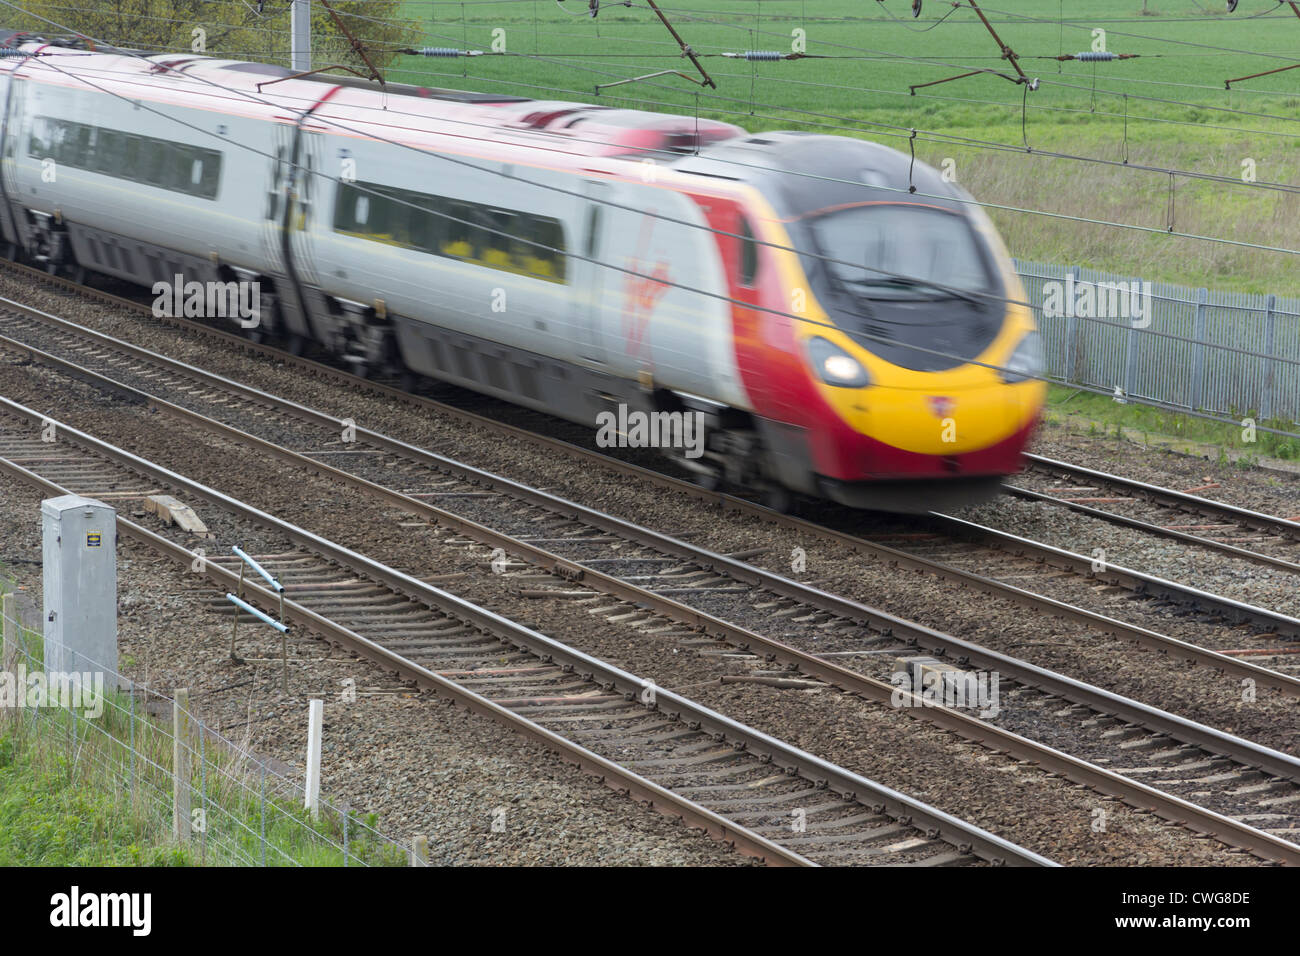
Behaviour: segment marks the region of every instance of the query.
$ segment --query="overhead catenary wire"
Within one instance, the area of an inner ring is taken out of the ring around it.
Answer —
[[[1198,179],[1242,187],[1291,191],[1300,190],[1297,186],[1258,180],[1246,182],[1239,177],[1203,173],[1193,170],[1174,169],[1095,157],[1090,157],[1039,148],[1028,150],[1020,146],[966,137],[953,137],[949,134],[936,134],[927,132],[922,135],[941,137],[937,141],[978,148],[1031,152],[1039,156],[1118,166],[1190,179]],[[454,51],[450,48],[424,48],[433,51],[426,55],[437,56],[480,56],[482,51]],[[837,88],[830,84],[810,83],[806,85]],[[1131,119],[1141,119],[1141,115],[1132,115]],[[528,56],[517,52],[514,56]],[[1286,135],[1273,132],[1272,135]],[[893,92],[878,90],[874,92]],[[1185,125],[1203,125],[1189,123]]]
[[[1300,122],[1296,117],[1247,111],[1234,108],[1154,97],[1144,97],[1140,94],[1127,94],[1120,91],[1106,90],[1108,94],[1116,96],[1127,96],[1133,99],[1146,100],[1179,106],[1208,109],[1232,114],[1247,115],[1290,122]],[[918,57],[851,46],[846,44],[822,41],[824,45],[851,50],[888,60],[903,60],[953,69],[963,69],[966,64],[951,62],[930,57]],[[1101,90],[1055,80],[1045,80],[1041,83],[1089,92],[1101,92]],[[553,58],[515,51],[503,52],[499,55],[527,58],[538,58],[545,62],[558,62]],[[357,13],[351,15],[378,23],[388,23],[383,20]],[[420,26],[425,35],[450,39],[448,35],[434,34]],[[785,38],[782,34],[765,31],[758,31],[767,35]],[[1221,92],[1217,87],[1197,87]],[[727,24],[722,24],[743,30],[748,28]],[[817,58],[824,54],[810,55],[803,58]],[[711,100],[718,94],[706,94]],[[665,86],[666,91],[672,88]]]
[[[1076,221],[1082,223],[1138,230],[1143,232],[1165,234],[1180,238],[1214,242],[1288,254],[1300,254],[1300,250],[1295,250],[1238,240],[1179,232],[1167,228],[1163,230],[1126,223],[1121,223],[1041,210],[990,203],[972,199],[964,198],[960,201],[988,208]],[[890,133],[882,133],[878,130],[863,130],[836,125],[836,128],[854,131],[874,132],[878,135],[893,135],[914,139],[917,132],[886,124],[870,123],[868,125],[886,128]],[[938,141],[953,144],[979,144],[1019,152],[1022,148],[1004,144],[996,144],[965,137],[948,136]],[[1151,171],[1172,175],[1195,175],[1184,171],[1152,167]],[[1283,184],[1266,184],[1289,190],[1299,189]],[[1222,180],[1235,184],[1239,180],[1228,178]],[[8,0],[3,0],[6,6],[15,6]],[[792,170],[791,175],[806,175]],[[406,148],[417,149],[406,144],[399,144]],[[53,25],[66,29],[59,24],[50,21]],[[1115,164],[1119,161],[1101,161]],[[219,85],[205,80],[210,85]],[[1038,155],[1051,155],[1045,152]],[[927,198],[941,198],[931,196]]]
[[[1173,169],[1166,167],[1145,167],[1130,163],[1124,163],[1106,159],[1037,148],[1027,149],[1022,146],[965,136],[960,136],[932,131],[919,131],[931,142],[959,145],[970,147],[1018,152],[1031,152],[1035,155],[1108,165],[1118,165],[1158,172],[1165,174],[1169,173],[1186,178],[1207,179],[1235,186],[1300,190],[1300,186],[1276,183],[1246,182],[1237,177],[1218,176],[1193,170]],[[862,119],[863,126],[850,126],[839,124],[837,128],[850,131],[873,132],[883,136],[893,134],[911,138],[911,128]],[[764,104],[766,108],[836,119],[844,119],[834,114],[817,113],[779,105]],[[531,88],[577,95],[585,95],[579,90],[549,87],[517,82],[511,85],[523,85]],[[553,63],[561,62],[556,58],[532,54],[514,53],[508,55]],[[809,86],[836,89],[847,89],[833,84],[820,84],[815,82],[786,80],[785,82],[802,83]],[[704,94],[710,102],[722,99],[734,102],[747,102],[737,97],[720,97],[716,94]],[[1205,128],[1205,124],[1175,121],[1161,118],[1151,118],[1157,121]],[[1300,122],[1292,117],[1274,116],[1270,114],[1250,114],[1258,116]],[[1140,114],[1132,114],[1128,118],[1136,121],[1146,119]],[[508,82],[493,78],[482,78],[487,82],[499,83]],[[897,91],[879,90],[867,90],[873,92],[902,94]],[[1271,131],[1257,131],[1278,135],[1287,135]],[[431,73],[427,75],[444,77],[448,75]],[[1177,105],[1195,105],[1178,103],[1174,100],[1161,102],[1173,102]],[[1063,109],[1058,107],[1037,107],[1043,109]],[[657,101],[640,100],[636,102],[653,103]],[[743,115],[757,115],[750,111],[746,111]],[[742,111],[730,111],[737,115],[742,115]],[[617,74],[600,73],[605,76],[613,76]],[[588,67],[573,67],[577,69],[591,69]],[[1229,130],[1237,129],[1233,127],[1222,127]],[[865,125],[872,129],[863,129]]]
[[[1207,236],[1191,233],[1183,233],[1172,228],[1172,222],[1164,230],[1160,230],[1124,223],[1078,217],[1021,207],[999,206],[988,203],[977,203],[991,208],[1000,208],[1021,213],[1071,219],[1084,223],[1134,229],[1142,231],[1163,233],[1178,237],[1243,246],[1268,251],[1291,253],[1296,251],[1280,247]],[[940,133],[939,142],[961,145],[978,145],[984,148],[996,148],[1016,152],[1025,152],[1057,158],[1073,158],[1081,160],[1138,168],[1135,164],[1113,160],[1105,160],[1092,157],[1073,157],[1068,154],[1058,154],[1054,151],[1039,151],[1032,148],[981,141],[968,137],[954,137]],[[909,138],[915,138],[915,131],[909,130],[905,134],[901,128],[867,121],[868,125],[887,128],[898,132],[882,132],[878,129],[870,130],[843,126],[842,124],[807,124],[825,126],[852,131],[871,132],[877,135],[890,135]],[[1191,178],[1211,178],[1214,174],[1199,174],[1192,171],[1174,170],[1158,167],[1149,167],[1149,171],[1156,172],[1173,177],[1181,175]],[[1235,177],[1217,177],[1216,181],[1234,185],[1261,185],[1257,182],[1246,183]],[[1290,191],[1300,188],[1285,184],[1266,183],[1264,188],[1274,188]],[[752,110],[748,114],[738,111],[729,111],[739,115],[755,115]],[[546,60],[548,58],[531,56],[528,58]],[[540,88],[529,84],[522,84],[535,88]],[[558,92],[576,92],[570,91],[558,90]],[[803,114],[809,111],[795,111]]]
[[[1300,185],[1262,181],[1244,181],[1239,177],[1093,157],[951,134],[917,130],[863,119],[860,126],[851,126],[840,123],[811,123],[800,119],[802,123],[851,132],[862,132],[913,140],[915,132],[925,142],[1007,152],[1030,154],[1041,157],[1112,166],[1219,183],[1236,187],[1270,189],[1287,192],[1300,192]],[[837,115],[780,106],[768,106],[773,109],[836,120],[844,119]],[[532,84],[493,80],[493,82],[563,93],[582,95],[582,91],[559,88],[540,87]],[[735,116],[759,116],[763,118],[778,119],[752,111],[718,109],[714,112],[728,113]],[[715,94],[701,94],[715,102],[720,99],[741,103],[747,102],[737,97],[720,97]],[[514,55],[549,62],[558,62],[550,58],[525,54]],[[1189,238],[1236,242],[1189,234],[1179,234]],[[608,76],[617,76],[587,67],[575,67]],[[1275,247],[1261,247],[1277,251],[1288,251]],[[642,103],[657,103],[650,100],[633,100]],[[428,75],[446,77],[450,75],[432,73]],[[1128,224],[1112,223],[1123,228]],[[1034,213],[1038,210],[1017,210]]]

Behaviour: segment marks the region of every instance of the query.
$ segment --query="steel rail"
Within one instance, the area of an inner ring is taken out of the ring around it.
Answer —
[[[1164,527],[1133,517],[1120,514],[1080,502],[1055,497],[1049,493],[1005,483],[1004,490],[1012,496],[1031,501],[1053,504],[1096,519],[1153,535],[1167,538],[1196,546],[1209,548],[1257,564],[1275,567],[1292,572],[1300,572],[1300,564],[1275,556],[1253,551],[1234,545],[1171,528]]]
[[[839,599],[746,562],[712,552],[562,498],[442,456],[294,402],[2,297],[0,305],[20,310],[25,315],[215,387],[337,431],[349,427],[367,443],[488,488],[500,489],[510,496],[584,522],[653,549],[723,572],[738,580],[861,622],[871,622],[874,614],[885,629],[908,623],[860,604]],[[1300,697],[1300,679],[1125,622],[890,547],[782,515],[785,524],[816,533],[888,561],[893,566],[936,573],[943,579],[954,578],[988,593],[996,593],[1124,639],[1279,690],[1289,696]],[[96,374],[5,335],[0,339],[48,363],[65,365],[70,374],[86,376]],[[1091,559],[1075,555],[1076,568],[1086,567],[1092,575]],[[130,389],[105,378],[103,385],[129,394]],[[711,496],[718,494],[683,482],[686,488]],[[646,473],[675,482],[680,481],[650,471]]]
[[[340,565],[359,571],[397,593],[425,602],[457,618],[567,669],[628,695],[638,695],[649,682],[479,606],[204,485],[0,396],[0,408],[36,426],[52,421],[63,438],[139,474],[172,485],[261,526],[271,528],[298,545]],[[667,690],[656,686],[653,709],[764,759],[776,767],[801,775],[845,797],[881,807],[885,813],[961,850],[998,864],[1042,866],[1056,865],[1047,859],[911,797],[824,760]],[[346,646],[383,656],[375,662],[414,676],[421,684],[438,675],[335,624],[332,632]],[[0,463],[14,474],[65,494],[69,492],[1,456]],[[315,628],[333,623],[286,599],[286,614],[292,606],[296,619]],[[270,606],[278,606],[279,595],[245,580],[244,592],[258,595]],[[774,853],[780,847],[746,830],[745,838],[764,841],[752,845],[763,854]],[[196,555],[174,543],[166,552],[190,565]],[[714,814],[709,827],[725,824],[735,839],[740,841],[742,828]],[[566,741],[565,751],[586,760],[600,757]],[[633,773],[629,785],[670,793]],[[119,517],[128,534],[153,533]],[[220,579],[229,584],[235,575],[227,573]],[[556,735],[549,735],[546,742],[564,741]],[[217,565],[204,561],[205,572]],[[674,810],[688,811],[674,803]],[[534,730],[550,734],[538,725]]]
[[[1047,565],[1122,587],[1140,595],[1156,595],[1201,611],[1213,611],[1236,623],[1248,622],[1267,627],[1271,633],[1300,639],[1300,619],[1119,565],[1109,561],[1102,561],[1102,570],[1096,570],[1093,558],[964,519],[936,512],[928,512],[929,517],[954,536],[997,550],[1036,557]]]
[[[387,385],[191,320],[169,316],[158,319],[177,328],[195,332],[302,369],[419,408],[426,409],[518,439],[598,463],[614,471],[639,478],[719,507],[723,511],[758,515],[775,524],[848,547],[873,560],[883,560],[892,567],[920,571],[985,594],[1000,596],[1020,605],[1097,628],[1100,632],[1188,661],[1263,682],[1294,695],[1296,679],[1269,669],[1257,667],[1190,643],[1072,605],[981,575],[793,516],[779,513],[753,502],[591,450]],[[1236,620],[1240,614],[1300,636],[1299,620],[1168,582],[1166,590],[1154,592],[1195,605],[1201,598]],[[133,312],[151,314],[142,304],[0,259],[3,267]],[[1107,582],[1132,590],[1161,579],[1144,580],[1140,572],[1130,571],[1125,578],[1112,571]],[[1068,568],[1094,578],[1092,559],[1073,554]],[[0,303],[29,314],[63,322],[43,311],[0,296]],[[1027,552],[1051,547],[1020,538],[1016,546]],[[1056,556],[1039,550],[1044,559]]]
[[[644,803],[663,814],[677,818],[741,852],[771,865],[815,866],[819,865],[649,780],[436,673],[293,601],[284,599],[284,616],[295,625],[318,635],[396,675],[401,680],[430,691],[500,723],[555,752],[612,789]],[[195,557],[188,549],[119,515],[116,522],[120,537],[130,538],[189,568]],[[0,467],[49,494],[62,495],[73,493],[0,455]],[[211,561],[203,561],[203,574],[216,584],[226,587],[239,587],[239,575]],[[242,585],[244,592],[261,600],[265,606],[279,608],[279,594],[248,579]]]
[[[1029,453],[1026,458],[1034,469],[1045,474],[1057,474],[1123,490],[1137,501],[1146,501],[1160,507],[1222,520],[1292,542],[1300,542],[1300,522],[1267,514],[1160,486]],[[1051,503],[1094,518],[1155,535],[1216,550],[1244,560],[1293,572],[1300,572],[1300,563],[1212,538],[1156,524],[1068,498],[1059,498],[1046,492],[1006,483],[1005,489],[1009,494],[1023,499]]]
[[[801,672],[870,701],[894,705],[895,687],[829,662],[588,567],[391,489],[318,461],[35,348],[17,343],[19,351],[98,387],[109,388],[138,403],[188,421],[230,439],[253,446],[282,461],[306,468],[377,496],[416,515],[454,529],[488,546],[500,548],[538,567],[636,605],[650,608],[666,617],[750,651],[756,650]],[[1232,831],[1230,842],[1270,860],[1300,864],[1300,848],[1217,813],[952,709],[927,703],[914,714],[981,745],[1007,753],[1198,832],[1219,836]],[[1170,736],[1205,747],[1206,739],[1192,739],[1199,725],[1174,717],[1183,724],[1184,734]],[[1102,713],[1113,714],[1116,697],[1106,699]],[[210,373],[203,373],[208,384],[224,385]],[[1300,762],[1294,762],[1291,778],[1299,780]],[[14,341],[0,335],[0,339],[14,347]],[[1209,745],[1222,751],[1217,739]],[[398,443],[399,449],[416,450]],[[1156,732],[1170,733],[1164,726]]]
[[[1283,535],[1300,542],[1300,521],[1283,518],[1184,492],[1155,485],[1035,454],[1026,454],[1027,460],[1035,466],[1046,471],[1056,470],[1068,475],[1082,477],[1117,486],[1172,506],[1205,514],[1228,517],[1254,529]]]

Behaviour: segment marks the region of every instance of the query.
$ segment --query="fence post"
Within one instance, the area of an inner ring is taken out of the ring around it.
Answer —
[[[188,843],[191,835],[190,792],[190,756],[188,746],[189,728],[188,689],[176,689],[173,704],[173,793],[174,799],[173,830],[174,836],[180,843]]]
[[[132,804],[134,808],[136,802],[137,790],[135,785],[136,769],[135,724],[136,687],[131,679],[129,692],[130,696],[129,740],[130,762],[130,786],[132,797]]]
[[[1207,314],[1208,291],[1205,287],[1197,290],[1197,298],[1192,337],[1195,343],[1193,347],[1192,389],[1190,406],[1193,411],[1199,411],[1203,405],[1203,384],[1205,364],[1205,342]]]
[[[349,866],[349,823],[350,809],[348,804],[345,801],[341,806],[340,811],[342,817],[343,867]]]
[[[208,793],[206,785],[206,773],[205,730],[203,722],[199,719],[198,726],[200,776],[201,789],[200,836],[201,853],[200,858],[201,865],[206,865],[207,834],[208,820]]]
[[[305,791],[305,806],[311,813],[313,818],[317,818],[319,813],[320,768],[323,719],[323,699],[311,699],[309,703],[309,718]]]
[[[18,636],[17,607],[16,594],[10,592],[4,594],[0,601],[0,613],[3,617],[3,669],[6,674],[14,675],[13,680],[17,680],[16,674],[18,654],[17,643]],[[19,712],[17,708],[5,708],[4,720],[15,718]]]
[[[1261,423],[1273,417],[1273,396],[1275,363],[1271,358],[1266,361],[1266,369],[1262,380],[1259,413]],[[1264,352],[1270,356],[1274,356],[1275,338],[1275,322],[1276,296],[1270,293],[1266,299],[1265,330],[1265,341]]]
[[[1130,314],[1128,333],[1126,337],[1126,361],[1124,381],[1124,389],[1125,395],[1130,396],[1135,392],[1139,347],[1139,330],[1136,325],[1135,317]],[[1138,288],[1141,289],[1142,279],[1135,280]]]
[[[428,836],[420,834],[414,837],[412,843],[412,848],[410,860],[410,865],[413,867],[428,866]]]
[[[1071,300],[1063,303],[1066,316],[1066,359],[1065,382],[1082,382],[1079,369],[1078,322],[1073,298],[1081,277],[1081,269],[1078,265],[1070,267],[1070,274],[1072,281],[1068,286],[1068,294]]]
[[[266,790],[265,786],[266,776],[266,766],[263,761],[260,766],[261,771],[260,776],[260,824],[262,867],[267,866],[266,841],[266,815],[265,811],[266,799]]]

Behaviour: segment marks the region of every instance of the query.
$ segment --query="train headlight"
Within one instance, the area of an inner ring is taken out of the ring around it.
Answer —
[[[1040,336],[1038,332],[1030,332],[1024,336],[1008,360],[1006,366],[999,371],[1000,376],[1005,383],[1014,384],[1042,376],[1044,363]]]
[[[871,383],[870,377],[859,361],[838,346],[826,339],[815,336],[808,341],[808,352],[813,365],[822,381],[830,386],[864,388]]]

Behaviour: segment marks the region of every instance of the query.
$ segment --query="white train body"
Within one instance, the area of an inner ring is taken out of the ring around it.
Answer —
[[[735,126],[690,117],[456,91],[387,87],[330,76],[298,77],[279,67],[202,57],[95,51],[76,39],[45,41],[0,31],[0,236],[9,253],[73,275],[91,270],[140,284],[255,282],[262,293],[256,330],[298,348],[314,342],[363,374],[399,372],[444,380],[594,426],[609,412],[696,412],[707,425],[706,447],[685,454],[684,468],[784,500],[792,490],[858,506],[925,510],[989,497],[1019,464],[1044,396],[1033,374],[1038,341],[1009,258],[986,217],[933,169],[894,150],[848,137],[773,132],[751,137]]]
[[[516,390],[514,369],[481,369],[483,363],[552,358],[624,380],[650,371],[656,384],[740,406],[747,404],[731,346],[731,313],[717,244],[697,203],[673,188],[671,173],[638,161],[646,153],[605,145],[621,130],[681,126],[657,114],[587,108],[585,137],[539,133],[525,118],[574,110],[573,104],[506,99],[464,103],[291,78],[257,89],[285,71],[199,57],[151,57],[47,49],[44,56],[0,63],[0,95],[8,104],[4,180],[12,199],[65,229],[77,264],[149,286],[179,273],[196,279],[266,276],[276,284],[301,283],[309,314],[282,289],[286,325],[297,334],[353,351],[367,365],[381,362],[366,334],[367,321],[391,321],[404,363],[415,372],[476,385],[497,383],[514,398],[529,403],[529,389]],[[560,223],[566,249],[564,282],[554,281],[335,231],[340,178],[470,204],[520,212]],[[29,149],[33,128],[50,119],[157,140],[209,149],[220,155],[219,189],[210,198],[77,166]],[[296,193],[295,228],[289,231],[295,276],[287,275],[280,218],[287,188]],[[502,346],[494,360],[479,342],[456,344],[450,332]],[[560,370],[537,360],[525,380]],[[300,116],[323,98],[327,99],[296,133]],[[673,284],[649,283],[636,275],[656,272]],[[623,264],[625,273],[594,265],[596,261]],[[294,148],[303,172],[292,184]],[[715,135],[729,135],[733,128],[709,124]],[[636,153],[631,161],[602,154]]]

